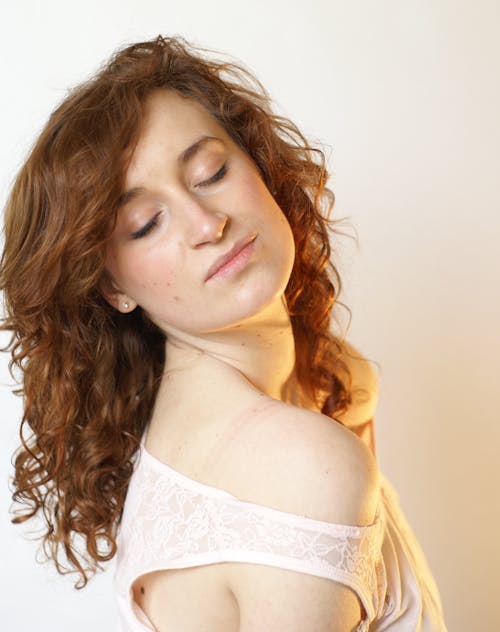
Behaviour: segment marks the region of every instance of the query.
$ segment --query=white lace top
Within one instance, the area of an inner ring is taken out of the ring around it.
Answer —
[[[364,607],[367,617],[357,626],[357,632],[387,630],[402,632],[446,632],[439,595],[422,552],[399,507],[397,495],[383,475],[381,501],[373,524],[366,526],[348,526],[316,520],[240,500],[226,491],[191,479],[158,460],[146,451],[143,438],[128,490],[118,537],[118,548],[115,584],[119,610],[121,632],[143,632],[156,630],[145,613],[133,599],[132,584],[139,575],[155,570],[181,568],[226,561],[238,561],[264,564],[332,579],[353,588]]]

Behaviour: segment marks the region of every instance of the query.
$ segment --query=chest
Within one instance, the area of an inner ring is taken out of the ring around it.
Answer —
[[[173,632],[179,630],[186,632],[237,632],[239,628],[239,609],[235,597],[227,586],[224,571],[224,563],[186,568],[155,571],[141,576],[134,582],[133,589],[134,600],[146,614],[158,632]]]

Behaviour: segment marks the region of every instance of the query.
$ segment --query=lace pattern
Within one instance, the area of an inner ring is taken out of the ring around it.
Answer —
[[[367,616],[358,627],[358,632],[364,632],[377,613],[380,603],[379,587],[383,565],[381,558],[383,527],[380,510],[374,523],[365,527],[341,525],[316,520],[240,500],[226,491],[203,484],[179,473],[150,455],[141,444],[138,461],[129,487],[118,539],[117,567],[115,577],[116,588],[123,599],[131,600],[131,586],[137,577],[150,571],[169,568],[180,568],[224,561],[238,561],[271,565],[340,581],[354,589],[364,606]]]

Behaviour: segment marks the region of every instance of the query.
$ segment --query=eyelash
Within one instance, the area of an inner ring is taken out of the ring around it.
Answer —
[[[161,212],[157,212],[151,220],[138,230],[132,233],[132,239],[138,239],[148,234],[152,229],[158,225],[158,219]]]
[[[132,238],[137,239],[141,238],[145,236],[154,228],[158,225],[158,219],[161,212],[157,212],[151,220],[138,230],[132,233]],[[202,182],[195,186],[198,187],[205,187],[210,185],[222,179],[226,175],[227,171],[227,165],[224,163],[220,169],[211,177],[205,181]]]
[[[224,163],[217,173],[216,173],[211,177],[207,180],[196,185],[198,187],[203,187],[208,186],[223,178],[226,175],[227,171],[227,167],[226,163]]]

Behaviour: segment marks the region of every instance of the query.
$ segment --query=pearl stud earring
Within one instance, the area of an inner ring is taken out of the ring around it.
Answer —
[[[130,305],[129,303],[125,301],[124,303],[123,301],[123,306],[126,310],[127,309],[131,306]]]

